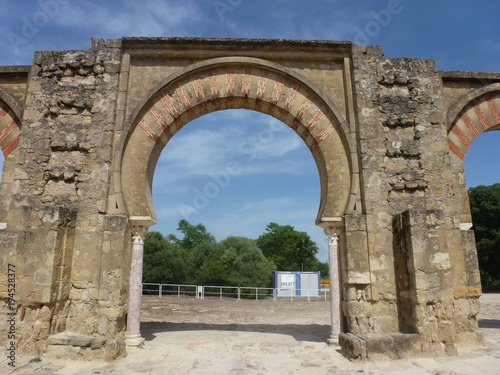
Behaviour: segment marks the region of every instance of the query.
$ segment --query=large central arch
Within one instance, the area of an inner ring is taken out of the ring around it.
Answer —
[[[357,191],[357,179],[352,178],[353,172],[357,172],[356,164],[352,154],[350,127],[338,109],[315,87],[297,74],[280,65],[256,58],[229,57],[213,59],[194,64],[162,81],[134,111],[126,125],[127,132],[121,162],[121,185],[115,190],[123,192],[115,206],[123,205],[130,217],[150,218],[152,224],[156,222],[151,189],[154,170],[161,151],[178,130],[190,121],[205,114],[224,109],[250,109],[270,115],[282,121],[294,130],[304,141],[311,151],[319,170],[321,190],[317,223],[326,217],[342,217],[348,208],[353,208]]]

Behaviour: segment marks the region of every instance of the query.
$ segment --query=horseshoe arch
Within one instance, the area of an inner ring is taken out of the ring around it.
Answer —
[[[195,64],[161,82],[139,106],[126,125],[128,137],[124,139],[123,156],[121,160],[121,187],[122,197],[116,203],[116,207],[125,206],[129,217],[148,218],[151,224],[157,222],[152,200],[152,181],[155,167],[162,150],[179,129],[192,120],[209,113],[226,109],[249,109],[270,115],[280,120],[293,129],[303,140],[310,149],[318,167],[321,189],[321,198],[316,222],[321,224],[322,218],[342,217],[356,196],[357,189],[351,173],[356,169],[353,156],[350,151],[354,149],[348,124],[334,104],[301,77],[282,66],[259,59],[235,57],[231,58],[217,58]]]

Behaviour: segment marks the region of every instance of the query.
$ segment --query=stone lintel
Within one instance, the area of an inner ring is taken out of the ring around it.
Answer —
[[[496,73],[492,72],[483,72],[461,71],[439,71],[440,77],[445,81],[478,81],[482,82],[487,81],[496,81],[500,82],[500,72]]]
[[[16,66],[0,66],[0,74],[17,74],[17,75],[21,74],[25,74],[27,75],[31,70],[32,66],[31,65],[27,66],[23,65]]]
[[[150,216],[129,216],[129,221],[132,227],[135,228],[148,228],[156,224],[158,220],[156,220]]]
[[[321,217],[320,219],[316,221],[316,225],[317,225],[323,228],[336,227],[338,228],[343,226],[343,218],[341,217]]]
[[[177,50],[184,48],[191,49],[202,49],[207,48],[212,49],[221,49],[225,50],[234,48],[255,51],[256,49],[274,51],[288,51],[299,48],[303,52],[331,52],[349,56],[353,43],[346,41],[304,40],[268,39],[251,39],[229,38],[203,38],[157,37],[126,37],[122,39],[122,45],[124,49],[140,49],[173,48]]]

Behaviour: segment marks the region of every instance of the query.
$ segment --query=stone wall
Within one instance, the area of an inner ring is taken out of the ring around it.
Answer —
[[[112,338],[123,329],[125,318],[124,303],[126,295],[128,244],[123,238],[128,226],[126,217],[105,215],[109,185],[117,91],[121,54],[120,48],[105,46],[103,41],[96,39],[89,51],[40,52],[35,55],[30,78],[27,83],[21,142],[15,156],[6,159],[5,168],[15,172],[14,182],[10,194],[14,197],[7,211],[2,212],[2,221],[7,223],[7,228],[0,233],[2,242],[8,246],[9,255],[2,260],[16,265],[18,280],[16,294],[19,311],[18,339],[21,343],[37,331],[37,337],[29,343],[33,348],[46,340],[49,335],[66,330],[80,334]]]
[[[469,250],[473,241],[473,232],[461,230],[459,222],[471,222],[464,208],[467,204],[465,184],[461,174],[455,174],[450,158],[447,140],[446,109],[443,105],[443,85],[434,61],[415,59],[388,59],[383,57],[383,51],[376,47],[354,47],[353,59],[359,126],[359,147],[367,227],[369,260],[370,282],[346,284],[344,312],[347,318],[348,332],[361,334],[365,346],[378,339],[375,335],[387,332],[418,333],[421,341],[408,346],[408,353],[418,352],[429,355],[456,353],[456,343],[461,341],[480,342],[476,320],[480,287],[476,253]],[[366,255],[360,254],[350,262],[361,264],[366,263]],[[360,232],[351,232],[346,219],[346,234],[348,238]],[[347,254],[354,254],[348,245]],[[414,336],[410,335],[409,341],[414,342]],[[388,341],[395,345],[393,336]]]

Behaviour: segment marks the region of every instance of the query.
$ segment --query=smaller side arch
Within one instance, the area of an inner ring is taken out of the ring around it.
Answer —
[[[457,101],[451,108],[447,115],[448,133],[448,143],[451,152],[463,160],[472,142],[483,132],[500,129],[500,83],[496,83],[476,90]]]
[[[18,147],[21,133],[21,123],[20,119],[22,116],[22,107],[18,101],[9,94],[4,91],[5,90],[0,89],[0,147],[5,158],[12,153]]]

